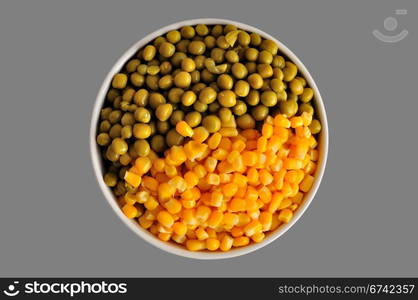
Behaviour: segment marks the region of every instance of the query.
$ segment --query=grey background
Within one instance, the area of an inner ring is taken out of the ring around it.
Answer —
[[[418,118],[417,79],[418,61],[416,57],[418,25],[418,1],[336,1],[332,0],[300,1],[163,0],[141,1],[14,1],[0,2],[0,276],[418,276],[417,172]],[[328,165],[323,182],[311,206],[297,224],[279,240],[256,252],[239,258],[220,261],[197,261],[168,254],[147,244],[127,229],[110,208],[100,191],[91,167],[88,143],[88,133],[91,111],[99,86],[112,65],[127,48],[145,35],[165,25],[185,19],[200,17],[229,18],[255,26],[277,37],[298,55],[312,73],[322,93],[327,109],[331,133]],[[397,44],[385,44],[375,39],[370,32],[375,29],[383,30],[383,20],[398,8],[408,9],[408,15],[398,17],[400,27],[410,30],[409,37]]]

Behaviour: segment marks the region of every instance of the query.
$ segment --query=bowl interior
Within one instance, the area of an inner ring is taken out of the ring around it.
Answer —
[[[328,151],[328,127],[326,114],[323,102],[318,89],[307,69],[292,51],[274,37],[254,27],[241,23],[229,20],[205,18],[206,19],[196,19],[179,22],[166,26],[148,35],[133,45],[119,58],[106,77],[99,91],[95,102],[91,120],[90,135],[90,143],[91,157],[95,174],[101,189],[108,202],[115,212],[121,219],[131,230],[151,244],[161,249],[174,254],[186,257],[198,259],[219,259],[235,257],[249,253],[258,249],[270,243],[283,234],[299,219],[311,202],[320,184],[325,168]],[[180,28],[181,26],[203,24],[211,25],[216,24],[232,24],[247,31],[258,33],[264,38],[274,40],[279,46],[279,51],[298,66],[299,71],[307,81],[309,85],[314,91],[314,101],[316,113],[322,124],[322,130],[318,141],[319,153],[318,167],[314,175],[315,179],[313,186],[305,196],[301,205],[295,212],[294,216],[290,222],[269,233],[262,242],[231,250],[227,252],[195,252],[189,251],[178,245],[161,241],[149,232],[138,225],[138,223],[125,217],[118,205],[115,197],[110,188],[105,185],[103,181],[103,164],[99,149],[96,143],[96,135],[98,122],[101,108],[104,102],[107,91],[112,79],[113,75],[121,69],[127,60],[131,58],[137,51],[155,38],[171,30]]]

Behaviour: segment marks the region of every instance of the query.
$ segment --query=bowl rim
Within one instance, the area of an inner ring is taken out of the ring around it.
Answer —
[[[95,175],[101,190],[108,203],[122,222],[136,234],[152,245],[167,252],[184,257],[205,260],[233,258],[250,253],[263,247],[271,243],[289,230],[300,218],[311,203],[318,189],[324,174],[328,155],[329,139],[328,125],[325,107],[318,88],[315,82],[307,69],[295,54],[285,45],[277,39],[269,34],[255,27],[239,22],[227,19],[213,18],[199,18],[176,22],[158,29],[147,35],[132,45],[128,50],[124,52],[112,67],[106,76],[99,90],[96,98],[91,116],[90,131],[89,137],[90,141],[90,149],[91,159]],[[231,24],[248,31],[257,33],[263,37],[275,41],[279,47],[279,51],[297,65],[300,72],[314,91],[314,99],[316,106],[318,116],[321,121],[322,129],[319,141],[319,145],[320,149],[317,169],[315,173],[315,179],[313,185],[310,190],[305,196],[302,204],[296,211],[291,221],[268,234],[262,242],[231,250],[227,252],[193,252],[175,244],[162,241],[157,238],[148,231],[139,226],[138,223],[126,217],[121,210],[110,188],[105,185],[103,179],[103,173],[102,160],[99,149],[96,143],[97,126],[99,119],[101,109],[104,102],[107,91],[112,79],[113,75],[122,69],[123,65],[141,48],[155,38],[168,32],[188,25],[192,25],[203,24],[212,25],[219,24],[224,25]]]

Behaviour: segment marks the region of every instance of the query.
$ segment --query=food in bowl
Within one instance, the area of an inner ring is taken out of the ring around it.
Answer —
[[[103,182],[112,189],[125,216],[134,220],[161,240],[181,245],[191,251],[227,251],[260,242],[269,234],[290,221],[312,186],[319,156],[318,139],[321,132],[321,123],[316,111],[314,92],[298,69],[297,65],[283,55],[275,42],[232,25],[200,25],[184,26],[156,38],[138,51],[112,79],[100,117],[96,140],[101,150],[105,172]]]

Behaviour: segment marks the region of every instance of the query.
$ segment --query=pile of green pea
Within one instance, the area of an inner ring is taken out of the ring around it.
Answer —
[[[184,143],[184,138],[175,129],[176,123],[184,119],[191,127],[203,126],[211,133],[218,131],[222,127],[259,128],[268,115],[275,116],[278,112],[290,116],[307,112],[315,115],[313,100],[314,93],[298,70],[297,66],[280,54],[279,47],[274,41],[262,38],[259,34],[242,30],[233,25],[209,25],[200,24],[195,26],[185,26],[158,37],[137,52],[114,77],[108,91],[104,105],[101,111],[98,128],[97,143],[101,147],[106,169],[104,180],[109,187],[113,187],[116,195],[121,195],[131,189],[123,180],[124,173],[132,160],[139,156],[148,156],[151,150],[162,157],[166,148]],[[309,128],[314,135],[321,131],[321,123],[315,118]]]

